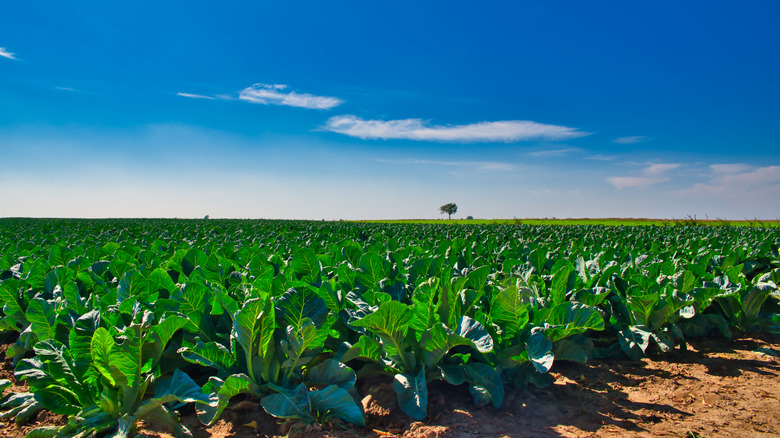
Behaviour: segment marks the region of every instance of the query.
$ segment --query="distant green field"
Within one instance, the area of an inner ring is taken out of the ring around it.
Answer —
[[[673,226],[680,225],[687,226],[691,225],[708,226],[735,226],[768,227],[772,228],[780,227],[780,220],[761,220],[757,219],[749,220],[691,219],[693,218],[677,219],[622,218],[595,218],[551,219],[545,218],[543,219],[428,219],[390,220],[363,220],[354,222],[377,223],[392,223],[415,224],[435,223],[462,224],[498,224],[502,225],[511,224],[542,225],[596,225],[619,226]]]

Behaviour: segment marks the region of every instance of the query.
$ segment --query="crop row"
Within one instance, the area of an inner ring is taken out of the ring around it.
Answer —
[[[16,379],[27,380],[30,392],[4,396],[2,417],[24,422],[42,408],[68,416],[66,425],[36,429],[33,436],[86,436],[109,431],[118,436],[131,436],[138,419],[153,418],[168,424],[179,436],[187,432],[177,421],[177,408],[193,402],[203,424],[214,424],[233,396],[248,394],[259,398],[264,409],[276,418],[323,422],[335,418],[358,425],[366,425],[355,384],[358,378],[376,374],[391,374],[401,410],[417,420],[427,416],[427,388],[432,379],[467,385],[477,404],[501,406],[505,389],[547,385],[554,360],[584,362],[590,357],[625,355],[635,359],[685,346],[685,337],[713,335],[730,337],[732,330],[763,330],[780,335],[780,281],[779,230],[729,227],[672,227],[396,225],[285,221],[153,220],[44,220],[0,219],[0,334],[12,343],[5,356],[14,363]]]

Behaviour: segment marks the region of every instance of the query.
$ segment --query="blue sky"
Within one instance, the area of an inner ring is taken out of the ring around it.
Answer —
[[[457,202],[457,217],[497,218],[542,217],[780,218],[780,25],[780,3],[775,1],[603,2],[412,2],[229,2],[223,5],[204,1],[58,2],[48,1],[6,3],[0,7],[0,217],[203,217],[333,219],[388,218],[439,218],[442,203]]]

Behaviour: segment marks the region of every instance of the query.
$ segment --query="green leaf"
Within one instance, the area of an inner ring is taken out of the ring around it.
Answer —
[[[65,252],[62,246],[58,244],[53,244],[50,249],[49,254],[48,261],[50,266],[66,265],[67,261],[65,258]]]
[[[18,315],[24,318],[25,313],[21,306],[21,298],[20,291],[22,291],[24,287],[24,283],[19,280],[4,280],[0,282],[0,307],[6,316],[13,316]]]
[[[572,300],[581,302],[586,305],[593,307],[599,306],[606,299],[610,292],[608,288],[604,287],[595,287],[591,289],[583,289],[576,291],[572,299]]]
[[[179,312],[186,316],[191,322],[191,327],[190,331],[196,332],[202,330],[202,320],[207,312],[206,305],[209,301],[210,293],[202,282],[190,281],[181,286],[172,297],[179,301]]]
[[[631,313],[633,325],[646,325],[651,326],[653,322],[653,314],[661,297],[659,292],[653,292],[653,293],[631,296],[626,299],[626,303]]]
[[[190,322],[185,316],[177,313],[169,312],[150,330],[157,335],[162,345],[163,346],[167,345],[170,340],[176,332],[188,326]]]
[[[618,333],[618,341],[621,348],[626,354],[630,358],[633,360],[640,360],[645,357],[645,352],[650,344],[650,340],[652,333],[647,326],[636,325],[638,326],[632,326]]]
[[[94,332],[99,328],[101,319],[99,310],[92,310],[79,317],[74,325],[71,329],[69,336],[69,344],[71,353],[77,362],[84,362],[83,365],[88,365],[91,358],[91,344]]]
[[[380,256],[377,252],[371,251],[364,253],[360,259],[359,265],[359,269],[365,273],[368,279],[367,289],[371,289],[376,288],[381,280],[388,277],[387,273],[389,270],[389,262]]]
[[[301,327],[305,319],[311,319],[318,328],[324,323],[328,313],[328,309],[325,300],[319,297],[316,291],[307,287],[303,287],[298,289],[289,289],[277,300],[276,305],[277,316],[279,319],[279,325],[283,327],[290,325],[298,329]]]
[[[2,409],[8,409],[0,413],[0,420],[8,420],[13,419],[17,425],[25,424],[36,414],[44,408],[42,404],[35,399],[34,394],[28,392],[26,393],[15,393],[3,398]]]
[[[274,318],[275,314],[272,300],[249,299],[244,305],[233,317],[234,322],[231,337],[235,339],[244,350],[247,368],[253,381],[257,381],[255,376],[253,363],[255,356],[263,358],[268,350],[268,346],[272,339],[275,326]]]
[[[697,281],[696,275],[692,271],[686,270],[676,275],[674,279],[676,288],[683,293],[688,293],[692,291],[696,285]]]
[[[259,389],[249,376],[242,374],[233,374],[223,381],[216,377],[210,377],[208,382],[203,388],[203,392],[210,392],[209,398],[210,404],[198,404],[196,407],[199,420],[204,424],[208,426],[216,422],[232,397],[242,393],[253,394],[259,394]]]
[[[704,314],[703,316],[706,320],[709,325],[718,329],[721,334],[728,339],[731,339],[732,335],[728,322],[721,316],[717,314]]]
[[[418,285],[415,290],[412,296],[413,305],[411,309],[414,315],[414,317],[409,326],[414,329],[417,333],[424,333],[438,319],[435,311],[435,301],[439,287],[440,280],[437,278],[430,278],[430,279]]]
[[[552,327],[545,331],[545,335],[553,342],[571,335],[582,333],[588,330],[604,330],[605,326],[604,319],[596,308],[591,307],[581,303],[569,301],[564,303],[559,304],[554,307],[548,317],[548,322]]]
[[[553,305],[564,303],[567,292],[573,287],[576,274],[572,265],[568,263],[553,274],[550,292],[550,300]]]
[[[382,341],[383,348],[389,356],[404,366],[407,371],[413,370],[415,365],[413,356],[404,351],[402,345],[407,331],[414,316],[409,310],[408,306],[402,303],[394,301],[384,303],[373,313],[359,320],[352,322],[351,325],[358,327],[364,327],[374,332]]]
[[[366,335],[361,335],[357,343],[348,349],[341,359],[344,363],[354,359],[367,359],[372,361],[381,363],[384,355],[381,345]]]
[[[409,279],[409,284],[416,286],[423,282],[435,277],[431,277],[429,273],[434,259],[430,257],[423,257],[416,260],[408,267]]]
[[[292,270],[296,274],[296,278],[302,281],[319,286],[322,267],[313,250],[309,248],[304,248],[293,255],[291,263]]]
[[[219,260],[216,254],[210,254],[200,266],[204,279],[210,282],[217,284],[224,285],[224,280],[225,274],[220,265]]]
[[[209,404],[210,401],[207,394],[204,394],[199,386],[185,373],[179,369],[176,369],[171,377],[160,379],[155,383],[154,397],[162,400],[163,404],[173,401],[177,401],[183,403],[194,403]]]
[[[504,396],[504,387],[499,374],[493,367],[485,363],[476,362],[467,364],[463,367],[464,373],[464,380],[471,384],[469,389],[477,405],[481,407],[491,402],[496,409],[502,404]]]
[[[417,420],[423,420],[427,415],[427,401],[428,395],[427,386],[425,378],[425,367],[423,366],[417,374],[396,374],[394,377],[393,388],[397,395],[399,406],[404,413]]]
[[[311,405],[307,388],[304,384],[300,384],[293,389],[287,389],[274,386],[274,390],[278,391],[278,393],[269,395],[261,399],[261,405],[266,412],[274,417],[286,419],[302,419],[307,420],[312,419],[311,412]]]
[[[482,290],[486,284],[488,277],[490,273],[490,266],[482,266],[473,270],[467,274],[467,281],[466,286],[476,290]]]
[[[425,331],[421,338],[421,343],[424,348],[424,356],[425,364],[428,369],[433,369],[448,352],[457,345],[466,345],[474,347],[474,343],[467,339],[454,333],[442,323],[438,322]]]
[[[490,334],[482,324],[475,320],[467,316],[462,316],[459,321],[456,334],[470,341],[477,350],[482,353],[486,353],[493,350],[493,340]]]
[[[28,285],[33,291],[45,289],[46,271],[47,267],[45,262],[43,258],[38,258],[33,262],[27,277],[26,281]]]
[[[763,304],[772,292],[776,291],[778,289],[771,283],[757,283],[743,299],[742,304],[742,313],[741,324],[743,329],[748,330],[754,329],[758,321],[760,311]]]
[[[439,369],[444,380],[452,385],[458,386],[465,383],[465,379],[464,364],[440,364]]]
[[[55,413],[63,415],[73,415],[78,414],[81,410],[77,395],[65,387],[58,385],[50,385],[44,388],[39,388],[34,391],[36,400],[40,402],[43,407]]]
[[[134,269],[127,272],[123,275],[117,287],[117,303],[121,305],[122,302],[130,298],[140,299],[146,296],[149,292],[149,285],[147,280],[139,271]]]
[[[111,373],[116,381],[118,377],[122,377],[127,380],[127,385],[131,388],[137,388],[141,383],[141,376],[143,364],[142,359],[142,341],[140,335],[141,327],[137,324],[133,324],[124,331],[123,335],[118,338],[119,342],[114,344],[111,348],[110,355],[110,359]]]
[[[590,338],[584,335],[580,335],[567,339],[561,339],[553,343],[553,353],[556,361],[565,360],[580,363],[586,363],[588,358],[588,351],[593,350],[593,343]]]
[[[20,380],[26,379],[34,394],[47,389],[46,398],[35,398],[39,401],[52,404],[49,406],[44,404],[44,407],[63,411],[68,410],[70,405],[78,406],[87,406],[92,403],[92,395],[83,375],[89,370],[85,367],[79,367],[74,360],[67,348],[56,340],[39,341],[34,348],[36,354],[34,358],[24,359],[17,365],[15,375]]]
[[[457,327],[457,321],[461,315],[461,307],[459,304],[459,290],[455,285],[451,284],[451,278],[449,273],[445,271],[440,280],[440,286],[435,309],[441,321],[445,323],[449,327]]]
[[[113,255],[117,250],[121,249],[121,245],[116,242],[111,241],[107,243],[101,247],[101,253],[104,255]]]
[[[301,329],[297,329],[292,326],[288,326],[286,332],[286,339],[281,344],[281,349],[287,358],[283,363],[282,368],[286,369],[288,376],[299,373],[300,368],[310,361],[323,347],[327,336],[327,330],[318,330],[311,320],[307,319],[303,322]]]
[[[30,301],[26,314],[27,319],[30,323],[30,329],[37,336],[40,341],[46,340],[54,338],[56,330],[56,315],[54,306],[46,300],[41,298],[37,298]]]
[[[196,267],[205,264],[207,257],[204,251],[196,247],[195,246],[187,251],[182,259],[181,263],[181,267],[182,271],[186,277],[190,277],[191,274]]]
[[[552,352],[552,342],[540,331],[534,329],[525,343],[526,347],[525,348],[529,358],[538,372],[543,373],[548,372],[552,365],[554,360],[554,355]]]
[[[697,313],[701,313],[709,307],[714,298],[722,293],[720,286],[714,283],[705,283],[705,287],[694,288],[689,292],[695,302],[694,306]]]
[[[239,303],[235,299],[230,296],[226,290],[220,288],[216,290],[217,299],[224,310],[232,317],[240,308]]]
[[[234,365],[235,361],[232,355],[226,347],[216,342],[209,342],[205,343],[198,341],[193,347],[182,347],[177,351],[183,356],[181,357],[189,362],[209,367],[215,368],[219,374],[226,375],[229,373],[229,369]]]
[[[25,438],[49,438],[57,436],[60,431],[65,427],[63,426],[39,426],[29,432],[25,436]]]
[[[362,411],[353,398],[346,390],[336,385],[330,385],[323,389],[309,392],[309,398],[313,409],[318,412],[333,417],[339,418],[347,422],[360,426],[365,426],[365,419]]]
[[[334,280],[331,280],[327,282],[323,282],[322,286],[316,291],[318,296],[323,299],[326,304],[328,310],[331,312],[337,313],[342,310],[344,299],[342,290]]]
[[[515,286],[511,286],[503,289],[495,289],[491,303],[490,311],[490,315],[492,322],[502,327],[505,332],[504,338],[509,338],[522,331],[529,321],[528,306],[523,300],[523,295],[519,289]]]
[[[306,377],[307,384],[319,386],[324,385],[335,385],[346,390],[349,390],[354,387],[356,380],[356,375],[353,369],[338,361],[333,359],[328,359],[310,368]]]
[[[109,271],[115,278],[120,279],[124,276],[125,273],[133,269],[137,265],[137,261],[130,255],[120,250],[114,253],[114,256],[109,264]]]
[[[148,281],[148,288],[150,292],[166,291],[170,296],[176,289],[176,285],[168,273],[168,272],[159,267],[150,273],[147,279]]]
[[[357,266],[360,258],[363,252],[362,246],[358,243],[353,241],[348,241],[343,244],[341,251],[342,256],[346,259],[347,262],[353,266]]]

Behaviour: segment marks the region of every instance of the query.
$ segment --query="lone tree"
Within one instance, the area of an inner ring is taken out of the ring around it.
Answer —
[[[447,213],[448,215],[448,219],[451,219],[451,215],[457,212],[458,206],[454,203],[448,203],[441,206],[440,209],[441,214]]]

